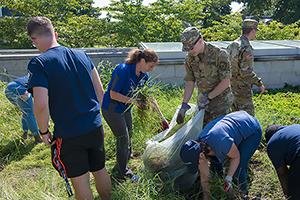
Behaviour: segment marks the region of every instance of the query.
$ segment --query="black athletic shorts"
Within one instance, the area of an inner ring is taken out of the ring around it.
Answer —
[[[104,133],[102,126],[86,134],[77,137],[65,139],[60,138],[56,138],[56,142],[52,149],[52,163],[57,170],[57,164],[61,168],[67,176],[69,178],[77,177],[86,173],[87,172],[94,172],[103,169],[105,166],[105,161],[104,138]],[[55,160],[53,155],[56,155]],[[55,148],[55,154],[53,153]]]

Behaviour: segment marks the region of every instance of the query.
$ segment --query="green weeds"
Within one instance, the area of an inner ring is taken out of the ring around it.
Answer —
[[[6,85],[0,82],[0,192],[0,199],[11,199],[15,200],[20,199],[67,199],[67,195],[65,191],[64,182],[52,167],[50,161],[50,153],[49,148],[42,144],[34,145],[32,138],[25,141],[20,138],[21,132],[21,113],[12,105],[6,99],[3,91]],[[133,134],[132,139],[134,155],[129,164],[142,178],[138,184],[127,181],[122,183],[116,183],[114,180],[113,191],[113,199],[119,200],[134,200],[138,199],[149,200],[171,200],[198,199],[200,194],[197,187],[191,194],[181,194],[171,191],[168,186],[164,185],[157,175],[148,174],[143,168],[141,157],[146,145],[145,141],[153,136],[159,131],[157,123],[158,117],[156,113],[145,113],[141,119],[138,109],[133,107]],[[281,90],[271,90],[267,94],[254,96],[257,117],[264,128],[270,123],[285,124],[299,123],[300,113],[300,91],[299,87],[287,87]],[[283,195],[275,172],[265,152],[265,143],[263,140],[260,148],[255,154],[250,164],[250,196],[260,196],[264,199],[283,199]],[[181,88],[166,85],[162,85],[154,94],[162,111],[167,119],[170,120],[178,105],[181,104],[183,92]],[[115,162],[115,140],[107,124],[104,121],[105,137],[105,145],[107,157],[106,166],[110,172]],[[226,199],[227,197],[222,191],[222,180],[216,180],[216,184],[212,187],[212,193],[216,199]],[[107,83],[107,79],[111,78],[107,75],[102,74],[102,79],[103,83]],[[100,199],[97,194],[93,183],[93,189],[96,199]],[[195,94],[192,101],[195,102]]]

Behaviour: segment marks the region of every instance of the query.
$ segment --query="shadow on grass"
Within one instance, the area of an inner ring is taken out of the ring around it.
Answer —
[[[28,144],[21,140],[21,139],[17,139],[11,141],[6,144],[2,145],[0,145],[0,171],[2,171],[5,167],[7,165],[14,161],[18,161],[25,157],[32,149],[33,149],[36,144],[32,142]]]

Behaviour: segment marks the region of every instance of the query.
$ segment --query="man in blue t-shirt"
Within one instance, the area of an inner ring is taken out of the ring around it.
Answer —
[[[105,166],[104,136],[100,112],[100,105],[103,95],[103,88],[97,71],[90,59],[84,52],[70,49],[59,45],[57,42],[57,34],[54,29],[50,20],[45,17],[32,17],[27,25],[27,32],[33,43],[42,53],[42,54],[32,59],[28,65],[28,69],[30,76],[28,86],[29,91],[33,93],[34,97],[34,111],[42,139],[45,144],[51,145],[55,142],[54,146],[52,146],[53,164],[56,168],[63,169],[63,174],[70,178],[75,191],[75,197],[78,199],[93,199],[92,193],[89,182],[89,172],[92,172],[95,178],[97,191],[102,199],[110,199],[111,193],[111,182]],[[53,138],[48,129],[49,114],[54,122],[54,133]]]
[[[291,126],[269,125],[266,129],[265,136],[267,144],[267,153],[275,168],[282,187],[283,192],[288,199],[293,200],[300,199],[300,191],[299,187],[300,183],[300,124],[289,125]]]
[[[207,124],[199,135],[197,141],[191,140],[188,141],[182,146],[180,155],[183,162],[188,163],[193,167],[198,167],[200,172],[201,185],[203,190],[203,199],[210,199],[210,194],[208,182],[209,177],[208,158],[215,155],[219,161],[222,162],[227,158],[231,161],[224,182],[224,191],[226,192],[231,191],[232,187],[233,175],[239,187],[242,197],[247,198],[248,190],[248,185],[247,181],[248,175],[247,171],[249,161],[257,148],[258,148],[262,134],[262,130],[260,125],[256,118],[255,118],[244,111],[237,111],[215,119]]]

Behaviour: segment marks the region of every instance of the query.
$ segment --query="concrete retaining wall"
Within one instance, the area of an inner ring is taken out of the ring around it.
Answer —
[[[25,49],[23,50],[0,50],[0,80],[8,82],[9,78],[13,78],[17,76],[21,76],[27,74],[27,66],[31,58],[32,58],[40,54],[37,50]],[[83,49],[91,58],[93,63],[97,66],[101,61],[105,62],[107,61],[113,64],[122,63],[126,57],[131,48],[121,48],[115,49],[109,48],[103,49],[87,48]],[[4,73],[10,74],[8,78]]]
[[[282,88],[286,84],[295,86],[300,85],[300,58],[294,59],[293,60],[289,59],[276,59],[270,60],[259,58],[255,58],[254,70],[259,77],[261,77],[267,88]],[[152,74],[152,77],[156,77],[158,80],[169,83],[179,85],[183,85],[183,79],[185,72],[183,64],[184,64],[184,60],[178,61],[177,62],[165,60],[161,60],[160,64],[155,70]]]
[[[280,45],[274,44],[277,41],[265,41],[258,43],[256,40],[253,44],[255,51],[255,71],[263,80],[267,88],[282,88],[285,84],[296,85],[300,85],[300,41],[288,41],[295,46],[284,45],[286,41],[279,41]],[[183,79],[185,72],[183,67],[185,55],[181,50],[181,43],[150,43],[154,46],[148,45],[148,48],[152,48],[160,55],[160,63],[151,75],[159,80],[163,82],[179,85],[183,85]],[[27,72],[27,64],[31,58],[39,54],[38,50],[0,50],[0,80],[5,81],[10,80],[3,74],[5,70],[12,78],[18,76],[25,75]],[[95,65],[102,61],[110,61],[113,65],[123,62],[128,52],[132,48],[122,48],[114,49],[110,48],[102,49],[91,48],[87,49],[83,49],[91,58]],[[215,44],[221,47],[224,47],[230,43],[225,41],[226,42],[215,42]],[[147,47],[147,43],[142,44],[143,49]],[[159,49],[155,49],[155,45],[160,44]],[[174,47],[172,48],[168,49],[168,47]]]

